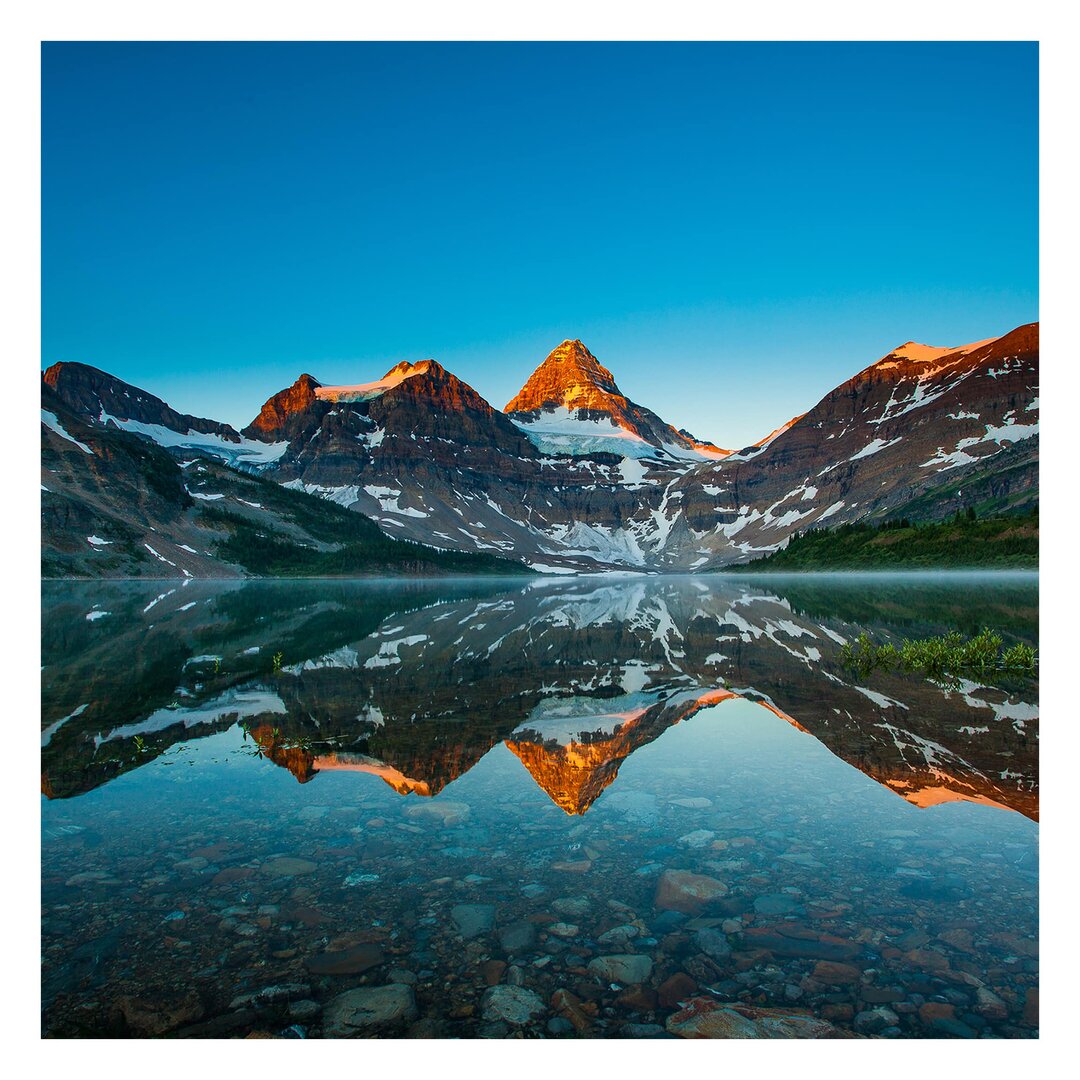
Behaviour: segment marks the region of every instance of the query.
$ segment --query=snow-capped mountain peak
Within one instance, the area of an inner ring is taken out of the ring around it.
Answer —
[[[319,386],[315,391],[316,399],[332,401],[353,402],[369,400],[382,394],[403,382],[404,380],[429,371],[435,363],[430,359],[416,362],[402,361],[390,369],[381,379],[362,384],[335,386]]]
[[[532,373],[521,390],[504,410],[543,452],[580,455],[609,451],[627,457],[662,456],[693,459],[725,457],[728,452],[680,432],[650,410],[629,400],[620,390],[611,371],[604,367],[579,339],[567,340],[558,345]]]

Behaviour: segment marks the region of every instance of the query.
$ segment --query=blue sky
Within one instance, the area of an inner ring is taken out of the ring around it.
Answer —
[[[399,360],[435,357],[501,408],[556,343],[579,336],[614,374],[626,394],[699,435],[736,448],[756,439],[904,340],[960,345],[1037,318],[1037,46],[1029,43],[877,44],[405,44],[48,44],[43,47],[43,367],[61,359],[87,362],[154,392],[178,409],[246,425],[266,398],[307,370],[325,383],[374,379]]]

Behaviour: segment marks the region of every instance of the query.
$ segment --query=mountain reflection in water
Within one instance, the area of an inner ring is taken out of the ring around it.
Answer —
[[[795,598],[743,580],[673,580],[532,585],[503,593],[454,597],[420,584],[406,590],[327,583],[253,584],[217,591],[199,584],[147,597],[144,587],[113,585],[45,593],[42,789],[49,797],[71,797],[149,761],[173,745],[242,723],[264,755],[306,783],[327,769],[372,772],[403,794],[436,795],[503,741],[555,803],[568,813],[583,814],[615,778],[626,757],[706,706],[737,697],[757,702],[814,737],[844,760],[920,807],[960,799],[1002,806],[1038,819],[1037,687],[1029,681],[988,687],[966,678],[948,687],[918,676],[877,673],[859,678],[839,660],[840,645],[866,630],[880,640],[935,629],[948,614],[948,588],[883,583],[867,586],[797,583]],[[1011,634],[1031,641],[1037,620],[1033,593],[1019,585],[982,615]],[[86,621],[95,609],[109,615]]]
[[[893,578],[689,578],[393,582],[69,583],[44,585],[41,756],[44,1034],[213,1037],[248,1034],[571,1037],[774,1034],[1019,1037],[1037,1032],[1038,685],[1030,680],[938,682],[917,674],[858,674],[841,662],[841,645],[865,631],[877,642],[987,626],[1037,645],[1037,578],[932,576]],[[692,900],[678,890],[713,890]]]

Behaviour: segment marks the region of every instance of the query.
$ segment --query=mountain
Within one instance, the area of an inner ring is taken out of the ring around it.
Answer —
[[[672,488],[691,537],[665,549],[664,557],[676,566],[698,552],[702,566],[724,565],[780,548],[793,532],[857,521],[906,516],[922,520],[940,520],[972,505],[981,514],[1031,508],[1038,496],[1038,324],[1027,324],[999,338],[951,349],[905,344],[843,383],[754,455],[738,454],[714,466],[706,465],[681,478]]]
[[[390,538],[367,519],[302,492],[292,491],[247,469],[233,468],[219,460],[219,443],[174,443],[175,428],[143,421],[103,419],[94,406],[87,415],[82,381],[73,400],[83,415],[76,415],[50,382],[43,382],[41,408],[41,482],[42,574],[46,577],[140,577],[183,578],[297,575],[360,575],[374,573],[518,573],[519,565],[485,555],[447,553]],[[180,419],[196,439],[216,437],[218,432],[200,432]],[[143,406],[147,398],[128,397]],[[167,413],[157,416],[177,424]]]
[[[629,400],[620,391],[611,372],[602,366],[579,339],[562,341],[533,372],[521,390],[503,411],[523,430],[541,451],[558,454],[585,454],[609,451],[623,457],[720,458],[730,453],[663,422],[654,412]]]
[[[56,363],[46,370],[42,376],[43,387],[51,390],[56,399],[83,424],[142,435],[161,446],[184,450],[219,459],[243,467],[262,468],[276,461],[288,444],[281,442],[269,444],[244,438],[229,425],[185,414],[178,414],[159,398],[97,369],[80,363]]]
[[[655,486],[643,491],[646,475],[672,479],[690,464],[647,447],[659,460],[642,462],[635,439],[630,458],[601,452],[583,456],[543,452],[513,421],[434,360],[394,365],[380,380],[348,386],[325,386],[308,376],[269,400],[244,435],[269,440],[290,439],[288,448],[275,463],[272,475],[286,486],[316,494],[367,515],[393,535],[449,549],[507,554],[538,568],[558,570],[606,566],[624,556],[635,565],[642,561],[630,543],[609,539],[631,515],[659,500]]]
[[[242,487],[238,474],[339,505],[390,537],[452,552],[505,557],[543,573],[605,570],[704,571],[744,562],[783,547],[795,532],[902,516],[921,521],[942,519],[971,506],[981,515],[1030,509],[1038,500],[1038,324],[1033,324],[965,347],[900,346],[825,396],[817,405],[736,454],[720,450],[676,429],[620,393],[614,378],[579,340],[562,342],[536,369],[504,413],[434,360],[397,363],[377,380],[333,387],[307,373],[271,397],[242,433],[215,421],[176,413],[160,399],[83,364],[55,364],[43,377],[43,447],[63,461],[69,484],[80,490],[81,507],[45,501],[43,527],[47,547],[55,531],[53,572],[142,572],[143,560],[121,564],[78,551],[78,536],[95,535],[94,512],[108,517],[119,537],[131,515],[160,531],[191,510],[167,466],[216,470],[205,481]],[[264,554],[231,565],[230,574],[292,564],[314,569],[314,556]],[[204,574],[209,566],[168,556],[159,569]],[[318,522],[305,540],[286,531],[278,539],[319,549]],[[270,505],[272,498],[238,494],[229,509],[247,515],[243,500]],[[147,470],[180,494],[149,493]],[[252,539],[247,533],[228,550],[251,555]],[[112,435],[130,440],[110,443],[107,455],[95,443]],[[183,529],[177,543],[204,551]],[[131,536],[137,553],[153,540]],[[268,537],[277,535],[277,520],[265,522]],[[352,564],[343,555],[336,573]],[[327,526],[346,545],[336,524]]]

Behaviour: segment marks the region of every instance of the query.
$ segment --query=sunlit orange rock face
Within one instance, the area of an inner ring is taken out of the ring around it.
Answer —
[[[870,767],[865,770],[870,776],[914,805],[925,809],[953,802],[967,802],[1016,811],[1035,821],[1039,821],[1039,795],[1037,789],[1030,790],[1017,786],[998,786],[992,779],[973,772],[960,777],[933,772],[914,778],[903,776],[888,776],[883,770]]]
[[[310,375],[305,373],[300,376],[294,384],[274,395],[264,404],[258,415],[243,432],[250,437],[260,437],[284,435],[291,435],[289,420],[295,416],[306,412],[316,401],[316,390],[322,385]]]
[[[688,433],[677,430],[648,409],[633,402],[621,393],[611,372],[600,363],[579,339],[564,341],[536,368],[516,397],[506,405],[504,412],[518,420],[528,422],[536,420],[545,410],[566,409],[585,420],[608,419],[617,426],[656,446],[671,445],[708,452],[724,453],[711,444],[696,439]]]
[[[562,810],[571,815],[583,814],[615,778],[622,762],[631,750],[621,744],[626,742],[621,733],[604,742],[550,747],[537,743],[508,741],[506,745],[522,762],[537,783]]]
[[[393,766],[359,755],[343,753],[332,753],[318,755],[314,760],[315,771],[338,771],[361,772],[379,777],[397,793],[403,795],[413,794],[424,797],[430,797],[438,793],[446,784],[441,783],[435,788],[427,781],[409,777]]]
[[[621,426],[633,431],[633,422],[630,412],[632,404],[619,390],[610,371],[601,365],[580,340],[566,340],[552,351],[534,371],[520,392],[503,410],[507,413],[527,413],[550,408],[564,407],[571,410],[592,410],[611,414]]]
[[[295,744],[291,745],[282,739],[279,732],[271,724],[264,724],[251,729],[250,734],[262,754],[275,764],[287,769],[301,784],[309,781],[316,775],[315,757],[312,753]]]

